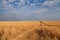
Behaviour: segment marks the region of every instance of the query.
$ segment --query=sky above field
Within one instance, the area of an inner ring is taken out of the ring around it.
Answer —
[[[11,21],[24,20],[60,20],[60,0],[0,0],[0,21]]]

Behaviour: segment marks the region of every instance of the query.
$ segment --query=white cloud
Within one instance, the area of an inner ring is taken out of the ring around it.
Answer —
[[[11,3],[15,1],[16,0],[7,0]]]
[[[60,16],[59,16],[60,14],[57,14],[58,12],[55,13],[55,11],[54,10],[56,10],[56,11],[58,10],[59,11],[60,8],[58,8],[54,6],[56,3],[60,2],[60,0],[47,1],[42,4],[41,7],[43,7],[43,8],[36,8],[36,6],[33,4],[31,6],[25,6],[25,7],[22,7],[17,9],[13,7],[13,6],[7,3],[6,1],[3,1],[2,6],[4,6],[4,9],[2,9],[6,11],[6,13],[4,13],[3,15],[0,15],[0,19],[2,19],[2,20],[8,20],[9,18],[11,20],[15,19],[16,20],[17,19],[17,20],[24,19],[24,18],[27,18],[26,21],[29,17],[30,19],[33,19],[33,17],[31,17],[31,15],[35,15],[36,16],[36,18],[40,19],[40,16],[42,20],[43,18],[46,19],[47,16],[49,20],[49,18],[52,19],[52,18],[56,17],[56,18],[59,18]],[[51,9],[45,8],[43,6],[47,5],[48,7],[50,7],[50,8],[55,8],[51,10]],[[23,3],[24,2],[24,0],[21,0],[21,3]],[[11,2],[15,1],[15,0],[9,0]],[[52,13],[55,13],[55,14],[52,15]],[[45,15],[45,17],[43,17],[43,15]],[[53,16],[53,15],[56,15],[56,16]],[[53,12],[51,13],[51,11]],[[40,15],[38,16],[38,14]],[[45,14],[44,13],[45,13]],[[48,14],[49,13],[49,14]],[[50,13],[51,13],[51,14]],[[36,14],[37,14],[37,15]],[[49,15],[50,14],[50,15]],[[57,14],[57,15],[56,14]],[[42,16],[41,16],[42,15]],[[52,15],[52,16],[51,16]],[[58,16],[58,17],[57,16]],[[28,18],[27,18],[28,17]],[[4,18],[4,19],[3,19]],[[5,19],[6,18],[6,19]]]

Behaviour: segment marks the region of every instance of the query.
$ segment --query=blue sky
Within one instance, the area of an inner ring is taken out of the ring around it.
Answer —
[[[60,0],[0,0],[0,21],[12,21],[25,20],[60,20]]]

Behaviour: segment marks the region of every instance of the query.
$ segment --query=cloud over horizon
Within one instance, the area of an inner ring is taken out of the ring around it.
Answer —
[[[10,21],[14,20],[12,21],[19,20],[60,20],[60,0],[0,0],[0,21],[4,20],[3,21],[5,20]]]

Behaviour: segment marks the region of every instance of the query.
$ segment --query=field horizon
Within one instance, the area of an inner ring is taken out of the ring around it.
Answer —
[[[60,21],[0,21],[0,40],[60,40]]]

